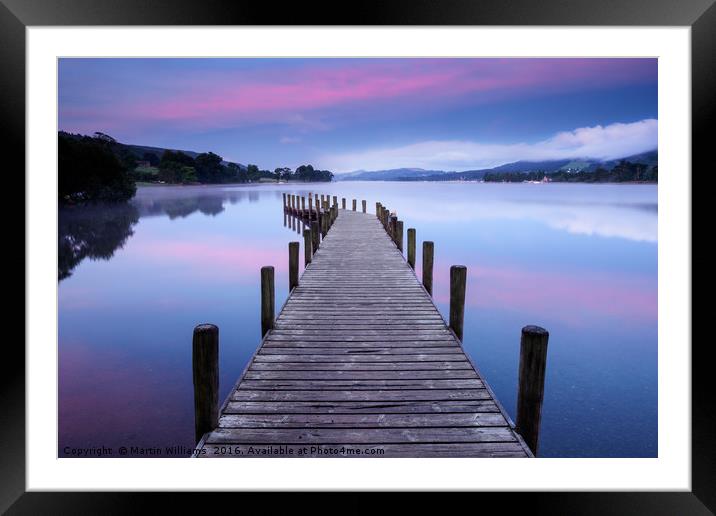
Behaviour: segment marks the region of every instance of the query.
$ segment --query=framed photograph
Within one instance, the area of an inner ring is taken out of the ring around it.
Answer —
[[[13,513],[129,511],[140,491],[415,491],[524,492],[519,499],[539,513],[601,511],[706,514],[714,510],[713,410],[704,345],[692,340],[692,169],[706,169],[706,128],[714,113],[716,8],[710,0],[680,3],[629,1],[613,5],[510,2],[381,3],[348,16],[305,6],[279,10],[219,2],[140,4],[1,0],[2,116],[7,152],[24,172],[25,226],[25,352],[6,362],[3,509]]]

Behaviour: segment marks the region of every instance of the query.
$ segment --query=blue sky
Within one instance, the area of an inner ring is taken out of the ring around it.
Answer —
[[[404,167],[461,170],[487,167],[522,159],[595,158],[610,159],[657,148],[657,59],[270,59],[103,59],[61,59],[59,65],[59,129],[78,133],[106,132],[122,142],[218,153],[227,160],[255,164],[267,169],[308,163],[337,172]]]

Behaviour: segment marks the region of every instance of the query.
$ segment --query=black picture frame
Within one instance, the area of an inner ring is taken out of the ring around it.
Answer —
[[[692,60],[692,169],[709,172],[710,143],[707,129],[716,114],[716,6],[713,0],[614,0],[597,2],[586,0],[441,0],[397,0],[350,4],[335,2],[330,5],[298,3],[272,4],[261,2],[206,0],[112,0],[0,0],[0,124],[2,155],[17,162],[4,170],[25,170],[25,30],[27,26],[100,25],[463,25],[691,26]],[[709,514],[716,510],[716,455],[714,451],[714,390],[710,381],[712,366],[708,356],[710,342],[693,339],[692,352],[692,486],[691,492],[527,493],[480,493],[481,500],[507,505],[523,504],[536,514]],[[1,378],[3,423],[0,429],[0,510],[13,514],[107,514],[136,512],[146,505],[138,497],[160,497],[163,510],[190,509],[186,495],[174,493],[155,495],[128,493],[25,493],[25,356],[22,346],[9,346],[11,332],[7,332]],[[24,192],[24,174],[14,174],[16,190]],[[211,492],[212,501],[223,501],[228,496]],[[13,256],[10,263],[20,262],[20,256]],[[244,497],[242,504],[252,503]]]

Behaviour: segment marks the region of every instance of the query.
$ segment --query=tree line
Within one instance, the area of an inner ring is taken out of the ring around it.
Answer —
[[[610,170],[600,167],[592,171],[569,172],[565,171],[560,171],[548,173],[543,171],[521,172],[486,172],[483,178],[485,182],[510,182],[541,181],[546,177],[549,181],[556,182],[610,183],[629,182],[658,182],[658,165],[651,166],[622,160]]]
[[[222,157],[212,152],[201,153],[193,156],[181,151],[164,150],[160,156],[153,152],[144,152],[141,156],[129,146],[120,143],[110,136],[99,132],[93,136],[77,135],[62,132],[58,133],[58,164],[59,198],[62,203],[74,203],[92,201],[122,201],[131,198],[136,190],[136,181],[171,184],[211,184],[290,180],[319,182],[333,180],[333,175],[330,171],[314,169],[312,165],[301,165],[294,171],[287,167],[276,168],[273,172],[261,169],[255,163],[244,166],[231,162],[224,162]]]

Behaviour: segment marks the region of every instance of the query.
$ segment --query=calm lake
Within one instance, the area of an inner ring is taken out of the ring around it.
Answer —
[[[520,184],[348,182],[327,184],[140,188],[129,205],[65,209],[59,212],[59,456],[70,456],[64,448],[118,447],[194,446],[191,340],[194,325],[207,322],[220,327],[220,400],[224,400],[260,341],[260,266],[275,266],[277,312],[288,294],[288,242],[303,240],[283,222],[282,192],[308,196],[309,192],[360,200],[367,199],[368,211],[374,213],[376,200],[397,211],[406,228],[416,227],[419,278],[422,240],[435,241],[434,298],[444,316],[449,312],[449,266],[461,263],[469,268],[463,344],[511,417],[515,417],[520,331],[527,324],[543,325],[550,333],[540,447],[542,457],[655,457],[657,453],[657,186],[650,185]]]

